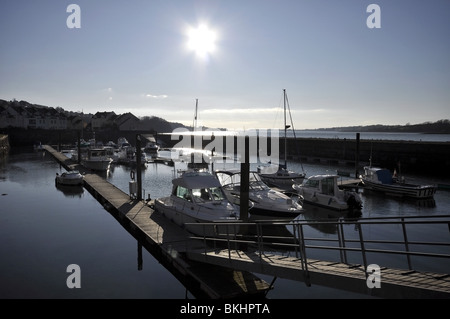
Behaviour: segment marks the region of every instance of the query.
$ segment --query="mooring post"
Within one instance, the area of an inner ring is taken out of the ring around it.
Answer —
[[[136,138],[136,160],[137,186],[137,200],[142,200],[142,184],[141,165],[141,135],[137,133]]]
[[[250,172],[249,153],[249,136],[245,136],[245,140],[244,157],[241,156],[241,161],[243,158],[243,162],[241,162],[241,180],[240,201],[240,219],[247,223],[249,216],[249,176]]]
[[[360,133],[356,133],[356,146],[355,163],[355,178],[359,178],[359,164],[360,146]]]
[[[82,132],[78,131],[77,138],[77,163],[80,164],[81,164],[81,144],[80,146],[81,142],[81,133]]]
[[[61,140],[61,133],[59,130],[58,137],[58,152],[61,152],[62,148],[61,143],[62,145]]]

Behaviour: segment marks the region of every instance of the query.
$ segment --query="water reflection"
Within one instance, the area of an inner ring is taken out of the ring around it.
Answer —
[[[398,196],[390,194],[386,194],[371,190],[367,189],[362,189],[362,195],[372,200],[379,201],[394,201],[400,204],[409,205],[411,206],[432,208],[436,207],[436,202],[435,198],[419,199]]]
[[[337,224],[332,222],[336,222],[340,219],[347,221],[357,221],[362,215],[362,211],[335,211],[328,209],[312,205],[304,204],[305,212],[300,216],[299,220],[304,220],[308,222],[308,225],[324,234],[337,234]]]
[[[71,186],[66,185],[56,184],[55,186],[57,190],[61,192],[64,196],[69,197],[76,198],[74,197],[82,198],[84,193],[84,187],[81,185],[69,185]]]

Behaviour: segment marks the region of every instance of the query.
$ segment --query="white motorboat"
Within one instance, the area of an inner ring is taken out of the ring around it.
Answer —
[[[83,185],[84,179],[83,175],[78,171],[77,170],[73,170],[71,171],[65,172],[60,175],[59,173],[56,173],[55,182],[58,185],[65,185],[69,186],[76,185]]]
[[[160,147],[155,138],[153,135],[145,135],[145,138],[147,142],[144,148],[144,150],[145,152],[150,154],[153,155],[157,154],[160,148]]]
[[[82,159],[82,165],[87,168],[96,171],[108,171],[113,160],[110,156],[107,155],[107,150],[103,148],[95,148],[93,149],[88,149],[87,156]]]
[[[437,189],[437,185],[429,184],[421,185],[423,184],[418,184],[406,183],[404,177],[399,178],[388,169],[369,166],[364,166],[364,174],[360,177],[365,189],[381,192],[386,194],[417,199],[422,199],[433,198]]]
[[[250,218],[256,219],[290,220],[294,219],[303,212],[303,208],[300,203],[291,199],[290,197],[281,192],[272,189],[262,181],[258,173],[251,170],[249,177],[249,210]],[[241,176],[240,170],[234,169],[228,170],[217,170],[214,173],[219,180],[230,201],[240,206]]]
[[[301,173],[288,170],[287,165],[287,130],[292,126],[295,139],[295,130],[291,119],[291,125],[286,124],[286,115],[287,98],[286,91],[287,90],[283,89],[284,105],[284,164],[272,165],[274,164],[269,163],[266,165],[262,165],[258,166],[257,171],[263,182],[265,182],[268,186],[272,187],[276,187],[282,190],[287,191],[291,191],[293,183],[301,183],[307,174],[304,172]]]
[[[349,190],[343,190],[339,188],[338,181],[338,175],[324,174],[322,175],[314,175],[307,178],[300,184],[294,184],[292,187],[302,199],[304,203],[306,203],[338,211],[345,211],[362,210],[362,201],[361,197],[357,192]]]
[[[227,199],[226,195],[216,177],[207,171],[187,170],[180,177],[173,179],[172,183],[173,187],[170,196],[155,199],[154,206],[155,210],[161,213],[174,222],[192,233],[201,236],[205,235],[211,237],[222,237],[226,234],[236,234],[239,229],[239,209]],[[211,223],[215,223],[211,227],[207,226],[185,225],[188,223]],[[228,223],[222,226],[216,223]]]

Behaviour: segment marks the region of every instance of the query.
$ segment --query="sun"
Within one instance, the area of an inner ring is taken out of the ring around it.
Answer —
[[[196,28],[190,28],[188,31],[188,44],[187,42],[188,49],[195,52],[197,56],[201,57],[205,57],[214,52],[215,50],[215,44],[217,35],[215,31],[211,29],[205,24],[201,24]]]

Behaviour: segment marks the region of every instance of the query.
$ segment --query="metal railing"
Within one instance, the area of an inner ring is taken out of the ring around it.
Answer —
[[[301,261],[301,269],[308,273],[308,265],[307,261],[312,251],[318,251],[339,252],[338,260],[330,260],[322,256],[321,260],[350,264],[348,254],[352,253],[354,258],[361,260],[366,270],[369,264],[368,256],[372,254],[397,255],[405,256],[409,270],[413,269],[411,257],[446,259],[449,263],[448,271],[450,268],[450,215],[431,215],[429,216],[405,216],[347,219],[341,218],[333,220],[297,220],[289,222],[283,221],[262,221],[235,223],[218,222],[214,223],[189,223],[193,227],[198,227],[197,235],[191,237],[205,242],[205,254],[208,248],[217,248],[228,249],[228,257],[232,258],[231,252],[245,249],[254,251],[259,254],[260,259],[268,252],[278,252],[292,254]],[[323,226],[335,231],[330,235],[317,231],[321,236],[311,236],[311,233],[317,232],[313,229]],[[391,233],[385,231],[389,225],[401,229]],[[211,236],[211,226],[216,230],[215,236]],[[413,239],[418,236],[426,239]],[[423,235],[423,231],[431,232]],[[209,233],[209,236],[203,235]]]

